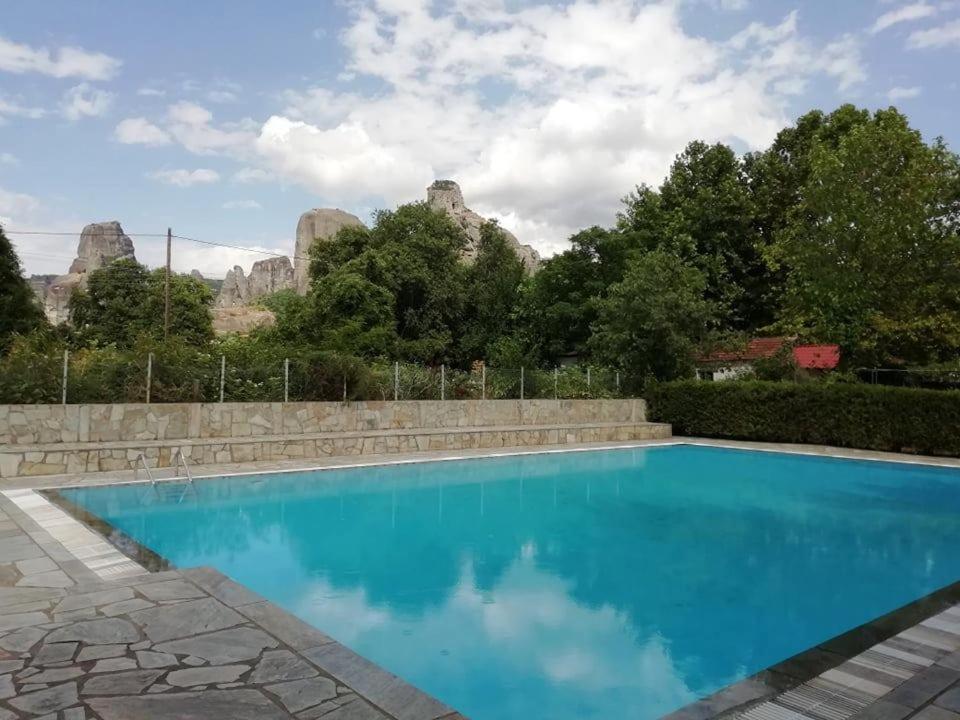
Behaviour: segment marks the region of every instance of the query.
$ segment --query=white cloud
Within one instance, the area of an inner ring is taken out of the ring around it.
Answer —
[[[917,85],[912,87],[895,87],[890,89],[887,93],[887,98],[893,101],[907,99],[915,98],[921,95],[923,89]]]
[[[913,32],[908,39],[908,47],[916,49],[935,48],[950,46],[960,46],[960,20],[954,20],[939,27]]]
[[[869,31],[873,34],[878,33],[895,25],[906,22],[910,22],[933,16],[938,12],[938,8],[925,2],[915,2],[884,13],[878,18]]]
[[[29,119],[38,119],[46,115],[46,111],[41,108],[25,106],[20,103],[17,99],[11,99],[0,94],[0,122],[2,122],[4,116],[21,117]]]
[[[0,164],[7,165],[15,165],[19,164],[19,159],[14,155],[5,151],[0,154]]]
[[[144,87],[137,90],[137,95],[145,97],[162,97],[166,95],[166,91],[154,88],[148,87]]]
[[[279,95],[284,107],[265,122],[218,122],[207,108],[192,101],[172,104],[159,127],[195,155],[222,155],[245,163],[231,178],[235,182],[291,181],[319,195],[323,202],[357,208],[423,199],[426,185],[439,176],[459,180],[473,209],[501,219],[506,227],[547,254],[563,247],[569,234],[586,225],[611,223],[622,196],[638,183],[659,183],[677,153],[692,139],[728,142],[751,150],[765,147],[788,121],[787,108],[818,77],[833,80],[839,90],[848,92],[867,77],[860,38],[846,33],[818,42],[802,33],[800,12],[791,12],[776,24],[751,23],[725,41],[711,41],[684,30],[680,1],[574,0],[564,5],[477,0],[437,3],[426,0],[357,0],[349,4],[350,21],[339,37],[348,57],[339,77],[366,81],[343,92],[328,86],[289,90]],[[700,0],[721,9],[736,10],[743,0]],[[189,92],[201,92],[201,85],[191,81]],[[236,93],[233,86],[221,83],[217,88]]]
[[[171,143],[170,136],[163,130],[142,117],[124,119],[116,127],[114,133],[116,140],[124,144],[141,144],[151,146],[161,146]]]
[[[234,200],[230,201],[224,202],[222,206],[223,209],[262,209],[260,203],[254,200]]]
[[[17,74],[34,72],[59,78],[76,77],[92,80],[106,80],[112,78],[118,71],[122,63],[117,59],[100,52],[89,52],[81,48],[67,46],[54,51],[43,48],[35,48],[0,37],[0,70]]]
[[[341,36],[349,57],[343,73],[374,80],[379,90],[338,92],[328,86],[288,92],[282,96],[286,107],[261,126],[255,145],[262,167],[280,178],[296,182],[329,201],[354,206],[377,202],[393,203],[424,198],[425,185],[438,176],[459,180],[469,203],[478,212],[499,217],[518,237],[548,252],[562,247],[570,231],[595,223],[609,224],[618,208],[618,199],[639,182],[659,183],[675,155],[692,139],[732,142],[750,149],[763,148],[788,121],[787,104],[817,76],[830,79],[847,92],[867,77],[859,39],[841,34],[821,44],[803,34],[798,12],[770,26],[755,22],[725,42],[709,41],[683,29],[679,3],[667,0],[638,4],[628,0],[575,0],[566,4],[511,4],[490,0],[433,3],[422,0],[363,0],[352,4],[352,20]]]
[[[149,177],[160,181],[164,183],[181,187],[189,187],[200,184],[211,184],[219,181],[220,177],[216,171],[209,169],[202,168],[193,170],[180,169],[168,170],[161,170],[149,174]]]
[[[232,103],[237,101],[242,88],[240,84],[227,80],[221,79],[213,82],[213,88],[206,92],[205,97],[210,102],[223,104],[224,103]]]
[[[244,121],[216,126],[213,122],[213,113],[196,103],[180,102],[169,106],[167,116],[167,131],[189,151],[201,155],[224,154],[240,158],[248,156],[257,135],[253,130],[255,124],[251,121]]]
[[[6,225],[10,223],[11,218],[16,219],[33,214],[40,208],[40,202],[34,197],[27,194],[13,192],[0,188],[0,215],[7,219],[3,224]]]
[[[839,90],[845,91],[867,79],[867,74],[862,59],[860,42],[854,35],[846,35],[836,41],[828,44],[821,50],[815,67],[838,81]]]
[[[258,183],[271,182],[276,179],[273,174],[260,168],[250,167],[244,167],[234,173],[232,177],[233,181],[239,183]]]
[[[234,92],[227,90],[220,90],[212,90],[207,93],[206,97],[210,102],[219,103],[229,103],[237,101],[237,96]]]
[[[274,116],[265,123],[256,144],[258,151],[277,172],[306,186],[318,194],[339,201],[353,200],[366,195],[383,197],[389,204],[409,199],[410,187],[426,187],[433,179],[432,168],[401,147],[391,147],[376,143],[360,125],[341,125],[326,131],[302,122]]]
[[[81,83],[65,91],[61,103],[61,110],[65,117],[71,120],[77,120],[83,117],[96,117],[104,115],[109,111],[114,99],[114,94],[104,90],[92,87],[87,83]]]

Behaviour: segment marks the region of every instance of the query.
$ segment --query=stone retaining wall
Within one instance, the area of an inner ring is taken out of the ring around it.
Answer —
[[[643,399],[610,400],[536,400],[384,401],[277,403],[50,405],[0,405],[0,445],[45,445],[58,443],[175,440],[305,434],[325,432],[349,432],[501,426],[645,422],[647,405]]]
[[[125,448],[107,447],[80,448],[69,444],[34,449],[32,445],[0,447],[0,478],[84,473],[133,469],[139,454],[143,453],[149,467],[170,467],[179,449],[191,464],[200,465],[270,461],[299,460],[328,457],[380,455],[415,452],[490,448],[488,449],[639,440],[665,439],[671,436],[670,426],[656,423],[628,423],[545,428],[515,429],[485,428],[436,430],[412,429],[365,435],[361,433],[335,433],[306,436],[234,438],[215,438],[158,444],[140,446],[130,443]]]

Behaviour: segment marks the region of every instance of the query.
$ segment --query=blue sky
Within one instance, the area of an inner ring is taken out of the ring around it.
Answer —
[[[372,209],[423,198],[426,185],[439,176],[459,180],[469,206],[500,221],[546,255],[563,249],[570,233],[589,224],[611,224],[619,199],[638,182],[658,183],[673,157],[692,138],[727,141],[740,151],[763,148],[782,125],[811,108],[831,109],[846,101],[873,108],[896,104],[929,139],[940,134],[956,148],[960,143],[960,97],[955,70],[960,64],[960,1],[810,0],[574,0],[566,3],[525,0],[359,0],[269,3],[256,1],[139,3],[108,0],[46,0],[41,3],[6,3],[0,27],[0,220],[7,228],[77,233],[88,222],[117,218],[132,233],[173,232],[216,242],[291,252],[298,215],[311,207],[342,207],[368,220]],[[13,236],[28,272],[62,272],[75,252],[76,236]],[[174,266],[218,276],[235,262],[248,267],[259,255],[178,241]],[[141,260],[158,265],[163,253],[160,239],[133,237]]]

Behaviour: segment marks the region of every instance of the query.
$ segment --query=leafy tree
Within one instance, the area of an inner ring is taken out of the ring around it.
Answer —
[[[706,333],[714,311],[712,303],[703,298],[708,286],[704,273],[664,250],[655,250],[631,260],[623,280],[612,287],[607,298],[599,302],[599,316],[589,343],[595,358],[603,363],[621,368],[637,375],[648,375],[662,381],[692,375],[695,348]]]
[[[259,299],[258,304],[274,313],[276,323],[270,327],[262,328],[258,333],[279,343],[296,345],[303,344],[307,341],[309,332],[308,327],[310,307],[308,298],[300,295],[293,289],[285,289]]]
[[[146,332],[154,318],[150,318],[145,314],[146,294],[149,277],[148,269],[133,260],[123,259],[91,272],[88,277],[86,290],[75,289],[69,304],[71,322],[77,330],[82,343],[104,346],[114,344],[120,347],[130,347],[139,335]]]
[[[620,217],[620,229],[633,233],[635,241],[647,250],[660,249],[673,253],[699,269],[707,278],[706,296],[721,308],[730,327],[736,329],[756,328],[769,322],[772,317],[765,301],[769,276],[753,223],[753,204],[741,161],[730,147],[720,144],[710,145],[697,141],[690,143],[674,163],[658,194],[646,187],[640,187],[625,199],[626,208]]]
[[[188,344],[199,345],[206,343],[213,338],[212,318],[210,311],[214,298],[210,286],[201,280],[182,274],[172,274],[170,280],[170,335],[178,337]],[[163,318],[165,303],[165,269],[157,269],[150,273],[147,291],[145,312],[148,319],[150,333],[157,337],[163,337]]]
[[[828,115],[819,110],[813,110],[800,117],[793,126],[785,128],[778,133],[771,147],[764,151],[744,156],[744,168],[753,201],[756,228],[763,246],[768,246],[774,241],[776,233],[786,226],[789,212],[801,202],[803,190],[809,181],[812,165],[812,150],[818,145],[836,149],[843,138],[856,128],[870,122],[870,113],[847,103]]]
[[[466,273],[467,303],[461,332],[460,349],[461,361],[468,362],[477,359],[489,359],[491,351],[500,339],[510,334],[513,329],[516,308],[520,298],[520,288],[525,276],[523,263],[506,241],[504,234],[494,222],[483,224],[476,259]]]
[[[0,353],[6,348],[14,334],[25,334],[44,325],[45,320],[36,297],[23,275],[19,259],[11,243],[0,225]]]
[[[314,317],[325,348],[341,353],[370,357],[389,357],[394,354],[397,340],[393,297],[387,288],[372,282],[361,274],[344,269],[330,274],[314,293]]]
[[[628,256],[635,251],[633,238],[622,231],[591,227],[570,237],[572,248],[547,260],[536,274],[521,287],[517,332],[526,357],[554,365],[562,355],[573,353],[585,356],[589,353],[588,343],[597,314],[596,304],[606,293],[609,287],[622,279]]]
[[[76,289],[70,301],[70,316],[81,343],[104,346],[112,344],[122,348],[131,348],[141,335],[162,339],[164,333],[165,271],[161,269],[151,272],[134,260],[122,259],[89,273],[86,290]],[[201,281],[186,275],[173,275],[171,279],[170,299],[170,333],[195,346],[213,339],[212,322],[209,309],[213,299],[211,289]]]
[[[789,269],[783,318],[785,326],[823,340],[840,342],[854,363],[929,362],[956,355],[960,347],[960,241],[957,224],[960,217],[960,161],[939,140],[928,146],[903,115],[892,109],[879,111],[867,122],[851,129],[837,143],[817,142],[812,149],[810,174],[798,205],[789,212],[786,226],[778,234],[773,257]]]
[[[358,292],[382,309],[386,294],[390,295],[397,342],[396,354],[403,359],[426,362],[448,361],[453,355],[455,334],[458,330],[465,302],[465,281],[467,270],[459,258],[466,241],[464,233],[447,215],[433,210],[423,202],[401,206],[396,211],[378,211],[372,228],[347,228],[341,231],[334,242],[319,243],[314,246],[311,264],[312,290],[317,296],[311,323],[317,331],[349,323],[349,317],[334,318],[339,302],[329,302],[333,295],[345,301]],[[339,285],[339,290],[323,290],[329,281]],[[365,280],[366,284],[345,278],[350,274]],[[387,294],[372,292],[374,286],[383,290]],[[353,307],[349,300],[344,307]]]

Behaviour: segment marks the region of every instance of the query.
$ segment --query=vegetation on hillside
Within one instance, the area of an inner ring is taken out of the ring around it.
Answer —
[[[926,142],[897,109],[869,112],[846,104],[830,114],[812,111],[781,131],[768,149],[739,157],[729,146],[692,141],[676,159],[660,187],[638,186],[626,196],[610,227],[591,227],[573,235],[570,249],[545,261],[538,273],[528,278],[495,223],[484,226],[475,263],[459,259],[467,237],[453,221],[422,203],[377,212],[372,227],[350,227],[312,249],[310,293],[303,298],[288,290],[260,301],[277,316],[276,325],[243,338],[213,340],[210,323],[211,291],[203,283],[183,275],[173,278],[171,330],[182,346],[214,358],[227,349],[254,364],[275,365],[277,358],[335,357],[368,364],[402,361],[469,370],[478,359],[498,367],[553,367],[569,355],[635,376],[666,380],[691,376],[696,352],[760,334],[788,334],[811,342],[839,342],[846,367],[954,364],[960,352],[960,159],[940,140]],[[72,299],[73,329],[36,340],[75,350],[129,353],[156,346],[163,330],[163,274],[127,261],[91,273],[87,288]],[[43,324],[8,241],[0,235],[0,345]]]

